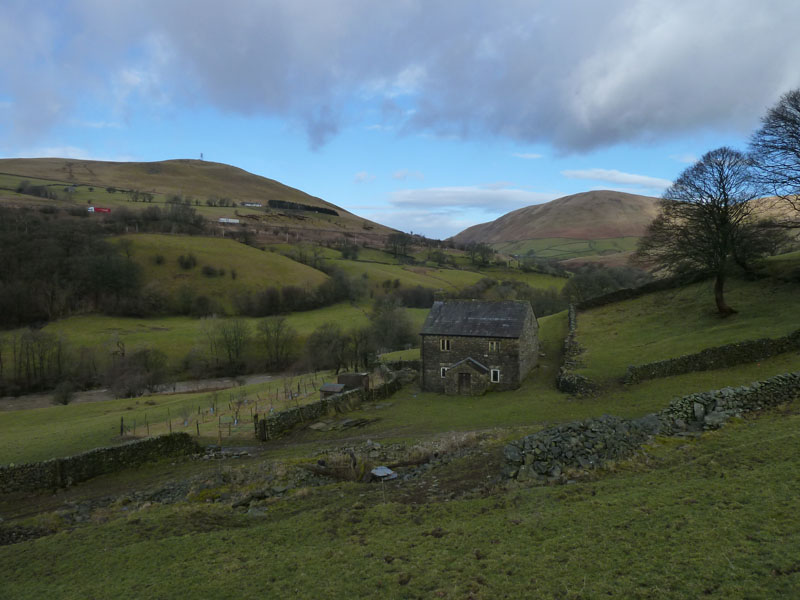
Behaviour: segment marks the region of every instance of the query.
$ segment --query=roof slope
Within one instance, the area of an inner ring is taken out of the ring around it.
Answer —
[[[526,318],[529,313],[533,316],[529,301],[508,301],[450,300],[434,302],[420,333],[424,335],[446,335],[461,336],[517,338],[521,336]]]

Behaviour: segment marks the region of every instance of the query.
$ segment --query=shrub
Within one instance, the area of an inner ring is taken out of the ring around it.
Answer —
[[[68,405],[72,400],[74,396],[75,388],[74,384],[70,381],[61,381],[55,389],[53,395],[53,403],[60,405]]]
[[[178,262],[181,268],[185,270],[188,270],[196,266],[197,262],[193,254],[189,254],[185,256],[181,254],[178,259]]]

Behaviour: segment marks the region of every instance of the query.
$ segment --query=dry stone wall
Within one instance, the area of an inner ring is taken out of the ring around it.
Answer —
[[[800,371],[781,375],[748,385],[689,395],[674,399],[666,409],[638,419],[625,420],[610,416],[570,423],[547,429],[508,444],[504,449],[504,475],[521,481],[532,480],[561,480],[568,471],[594,469],[609,461],[628,457],[635,453],[647,439],[656,434],[672,435],[687,431],[700,431],[718,428],[731,417],[779,405],[800,398]]]
[[[329,396],[312,403],[302,405],[272,414],[255,422],[255,434],[257,439],[264,441],[274,439],[301,423],[319,419],[329,415],[351,411],[359,408],[364,401],[387,397],[397,391],[402,385],[398,377],[393,374],[390,379],[372,390],[366,391],[360,388]]]
[[[765,338],[740,342],[706,349],[697,353],[645,364],[629,366],[623,379],[623,383],[630,384],[652,379],[672,376],[692,372],[724,368],[757,361],[782,353],[800,350],[800,328],[789,335],[778,338]]]
[[[578,357],[584,351],[577,341],[577,314],[575,305],[570,304],[568,311],[568,333],[564,341],[563,352],[563,361],[556,379],[556,386],[561,392],[585,395],[593,394],[597,389],[596,382],[574,372],[581,364]]]
[[[116,446],[99,448],[69,457],[52,459],[47,461],[0,467],[0,493],[62,488],[103,474],[121,470],[166,457],[195,453],[200,451],[198,444],[188,433],[175,433],[173,434],[139,440]]]

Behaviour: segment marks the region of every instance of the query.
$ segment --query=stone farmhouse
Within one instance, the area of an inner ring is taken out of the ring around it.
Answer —
[[[489,390],[507,390],[517,388],[538,361],[538,323],[529,302],[512,301],[450,300],[434,302],[421,331],[421,385],[423,390],[456,395],[480,395]]]

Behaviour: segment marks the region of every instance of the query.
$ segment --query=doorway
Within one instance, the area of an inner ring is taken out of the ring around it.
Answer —
[[[469,395],[471,392],[471,374],[462,372],[463,373],[458,373],[458,391],[459,395]]]

